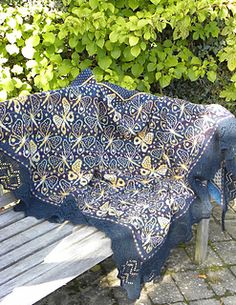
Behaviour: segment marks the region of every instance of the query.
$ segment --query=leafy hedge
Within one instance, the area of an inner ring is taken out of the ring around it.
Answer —
[[[46,0],[39,0],[37,5],[27,1],[23,4],[0,4],[0,72],[0,96],[1,100],[21,94],[43,90],[53,89],[65,86],[84,68],[91,67],[99,81],[104,80],[112,82],[128,88],[159,93],[168,92],[168,88],[173,88],[173,84],[190,83],[196,88],[194,95],[198,95],[199,86],[211,87],[210,92],[219,98],[217,102],[222,103],[231,110],[235,111],[236,91],[236,1],[232,0],[130,0],[65,0],[53,2],[49,5],[40,5]]]

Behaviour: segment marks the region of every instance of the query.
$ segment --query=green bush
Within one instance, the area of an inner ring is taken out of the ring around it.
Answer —
[[[92,67],[98,81],[103,80],[118,84],[127,88],[158,93],[171,93],[179,95],[185,95],[185,89],[175,91],[185,83],[189,91],[194,90],[195,101],[200,91],[208,92],[209,102],[215,101],[223,104],[231,110],[235,111],[236,89],[236,1],[220,0],[99,0],[70,0],[54,1],[53,5],[45,5],[45,0],[33,1],[11,6],[7,3],[0,5],[0,96],[1,100],[30,92],[53,89],[65,86],[84,68]],[[208,102],[208,98],[204,98],[204,102]]]

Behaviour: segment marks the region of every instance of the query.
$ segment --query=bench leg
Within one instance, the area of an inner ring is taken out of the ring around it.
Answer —
[[[207,255],[208,240],[209,226],[209,219],[202,219],[199,223],[197,229],[196,243],[195,254],[195,262],[199,264],[200,264],[206,259]]]

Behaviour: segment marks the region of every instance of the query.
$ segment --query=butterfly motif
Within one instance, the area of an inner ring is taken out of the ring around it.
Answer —
[[[135,122],[133,118],[125,114],[124,114],[122,119],[120,121],[118,126],[117,127],[118,132],[126,138],[129,139],[132,135],[136,135],[137,131],[138,133],[140,129],[140,126]]]
[[[173,113],[178,113],[178,119],[184,118],[187,122],[190,122],[191,119],[194,113],[195,113],[197,108],[196,105],[193,104],[180,99],[174,99],[174,101],[171,108],[172,108]]]
[[[9,139],[9,144],[15,148],[16,153],[18,153],[23,147],[23,154],[25,157],[29,157],[30,152],[29,151],[29,140],[28,135],[25,131],[23,121],[19,119],[17,119],[13,125],[11,131],[11,133]]]
[[[40,156],[37,145],[32,139],[29,142],[29,146],[30,158],[30,162],[32,167],[35,167],[35,164],[33,163],[38,163],[40,160]]]
[[[78,112],[81,114],[85,113],[86,109],[88,109],[89,106],[91,102],[92,98],[90,96],[86,96],[82,97],[82,95],[79,95],[75,102],[73,103],[72,108],[75,108],[78,104]]]
[[[184,128],[183,124],[179,121],[177,121],[177,118],[173,115],[167,112],[166,111],[165,107],[162,108],[160,115],[161,119],[160,122],[160,126],[161,130],[156,132],[156,134],[159,139],[162,143],[167,144],[175,145],[179,142],[178,141],[183,139],[183,135],[181,133],[183,132]]]
[[[147,254],[148,253],[149,253],[155,248],[162,242],[163,238],[160,237],[157,231],[157,220],[156,218],[152,216],[145,224],[141,232],[142,247],[143,247]]]
[[[9,128],[5,125],[11,124],[12,122],[12,117],[8,114],[6,112],[6,106],[4,104],[0,104],[0,140],[2,140],[4,136],[3,131],[4,130],[8,132],[10,132]]]
[[[73,191],[74,191],[74,187],[67,181],[65,179],[61,179],[60,181],[59,179],[58,185],[60,190],[53,194],[49,196],[49,199],[57,204],[60,203],[62,203],[65,198]]]
[[[55,108],[61,99],[61,94],[56,92],[46,92],[46,97],[45,95],[41,95],[41,99],[40,103],[42,107],[43,106],[46,104],[47,104],[47,111],[51,113]]]
[[[39,148],[42,148],[43,146],[43,152],[46,154],[59,146],[62,140],[61,136],[53,135],[53,131],[51,129],[51,120],[48,118],[47,118],[42,122],[41,122],[37,133],[36,136],[36,141],[40,143]]]
[[[65,168],[70,168],[69,162],[73,162],[74,158],[73,154],[71,150],[71,146],[70,145],[66,139],[64,139],[62,143],[63,150],[59,156],[57,155],[50,155],[48,159],[49,160],[49,164],[51,165],[53,169],[58,169],[58,173],[63,174],[64,174],[65,170]]]
[[[170,224],[170,218],[161,216],[160,216],[158,217],[157,218],[157,222],[159,225],[159,226],[165,233],[166,234],[169,228]]]
[[[163,143],[159,143],[155,146],[157,147],[150,151],[150,153],[152,157],[158,159],[158,160],[162,160],[169,165],[167,166],[170,167],[171,167],[171,162],[173,159],[173,155],[174,157],[175,153],[173,149],[169,148],[166,149],[164,144]]]
[[[82,120],[79,119],[74,123],[72,127],[72,131],[70,134],[70,141],[72,144],[72,149],[76,147],[77,147],[77,152],[79,153],[83,153],[87,147],[89,150],[95,141],[95,138],[92,136],[83,136],[85,135],[82,131],[83,124]]]
[[[134,144],[136,145],[140,145],[143,152],[146,152],[148,149],[148,145],[151,145],[153,141],[154,135],[152,132],[148,132],[146,126],[142,131],[140,131],[134,139]]]
[[[133,170],[134,166],[139,166],[138,162],[142,159],[141,158],[137,151],[136,147],[129,143],[126,143],[125,145],[125,149],[124,156],[119,156],[117,159],[119,164],[124,168],[128,168],[131,170]]]
[[[114,207],[112,205],[109,201],[107,201],[99,207],[99,209],[96,213],[96,215],[100,217],[109,216],[114,216],[118,218],[124,213],[121,211],[119,211]]]
[[[66,98],[63,98],[62,101],[63,111],[58,116],[57,114],[53,115],[53,121],[58,129],[60,128],[63,134],[65,135],[67,130],[66,127],[70,128],[70,123],[73,123],[74,119],[74,115],[73,111],[70,110],[70,104]]]
[[[104,177],[104,179],[108,180],[114,188],[120,188],[125,186],[125,182],[122,178],[118,177],[114,174],[105,174]]]
[[[112,101],[115,99],[116,95],[114,94],[109,94],[105,97],[107,97],[107,100],[108,108],[111,108],[111,111],[110,109],[108,113],[109,115],[113,113],[114,113],[113,116],[113,121],[116,122],[120,120],[121,118],[122,117],[120,112],[113,106]]]
[[[83,186],[88,184],[91,179],[92,179],[93,175],[92,173],[86,173],[81,170],[82,165],[82,161],[81,159],[77,159],[72,165],[72,171],[71,169],[68,173],[68,177],[69,181],[73,181],[74,183],[74,184],[78,182]]]
[[[99,160],[99,165],[103,166],[102,167],[103,169],[103,167],[107,168],[109,165],[109,159],[108,155],[105,150],[102,144],[98,141],[96,141],[96,145],[95,145],[97,153],[97,156]]]
[[[40,104],[41,100],[36,96],[31,95],[29,99],[30,99],[30,109],[27,111],[28,112],[23,114],[23,118],[26,126],[30,127],[28,126],[35,125],[38,129],[38,121],[42,120],[43,115],[42,112],[42,105]]]
[[[72,102],[72,108],[74,108],[79,104],[80,104],[82,97],[81,91],[79,87],[80,86],[71,86],[67,88],[69,89],[68,90],[67,94],[69,95],[67,95],[70,102]]]
[[[89,127],[90,128],[95,129],[95,132],[97,132],[98,128],[102,130],[103,130],[103,126],[101,125],[107,125],[108,121],[106,104],[105,106],[104,102],[100,101],[96,98],[94,98],[93,101],[95,109],[94,115],[92,116],[89,115],[85,117],[84,121]]]
[[[178,149],[176,153],[176,154],[178,158],[176,161],[176,165],[175,174],[174,178],[178,180],[178,179],[182,179],[186,175],[188,171],[192,161],[189,154],[185,150],[181,149]]]
[[[139,118],[144,122],[148,121],[148,119],[153,107],[153,102],[152,100],[142,101],[140,97],[140,94],[133,99],[131,104],[130,107],[129,112],[132,117],[136,120],[140,119]]]
[[[117,160],[113,159],[111,159],[109,163],[109,168],[112,170],[117,170],[118,165]]]
[[[58,181],[58,177],[54,175],[51,175],[50,171],[47,170],[47,164],[48,166],[47,160],[43,159],[37,166],[37,170],[33,173],[33,181],[35,184],[35,189],[38,190],[40,189],[40,192],[44,195],[45,195],[49,192],[47,191],[54,189]]]
[[[202,147],[204,143],[205,139],[205,137],[198,128],[194,128],[193,126],[188,126],[185,133],[185,138],[186,138],[183,144],[184,148],[188,150],[191,148],[190,155],[194,154],[195,156],[198,152],[200,147]]]
[[[10,99],[12,100],[9,100],[8,108],[13,107],[14,111],[14,112],[19,113],[21,109],[21,106],[27,101],[29,96],[19,96],[21,97]]]
[[[123,147],[124,143],[123,141],[119,139],[115,139],[115,127],[112,125],[108,125],[110,126],[105,127],[103,132],[103,136],[101,138],[101,142],[106,145],[105,150],[106,150],[109,148],[111,148],[111,153],[113,154],[118,151]]]
[[[146,155],[142,162],[142,168],[140,170],[141,175],[145,176],[149,175],[151,177],[158,177],[165,176],[167,172],[168,168],[166,164],[161,165],[157,168],[154,167],[151,162],[151,157]]]

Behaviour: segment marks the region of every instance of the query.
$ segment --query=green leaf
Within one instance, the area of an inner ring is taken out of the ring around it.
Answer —
[[[134,57],[131,53],[130,47],[127,46],[124,50],[123,53],[123,55],[125,59],[125,61],[131,61],[135,58]]]
[[[92,62],[90,59],[86,59],[82,61],[79,65],[80,69],[83,70],[91,66]]]
[[[189,69],[188,74],[189,79],[192,81],[196,81],[199,77],[197,73],[197,72],[192,69]]]
[[[20,66],[16,64],[16,66],[15,64],[11,70],[12,73],[17,74],[17,75],[22,73],[23,72],[23,68]]]
[[[172,55],[168,56],[165,62],[164,61],[165,66],[169,67],[173,67],[177,65],[178,63],[178,58],[175,56],[170,56]]]
[[[191,63],[193,65],[201,65],[201,61],[198,57],[194,56],[191,60],[190,64]]]
[[[128,4],[130,8],[134,10],[139,7],[139,1],[137,0],[128,0]]]
[[[27,69],[31,69],[37,66],[39,64],[34,60],[30,60],[26,62],[26,67]]]
[[[70,71],[72,67],[71,68],[71,63],[69,59],[64,59],[59,67],[58,71],[59,73],[59,75],[67,75]]]
[[[140,54],[141,50],[140,46],[138,45],[136,45],[132,47],[130,51],[133,56],[136,57]]]
[[[138,41],[139,43],[139,37],[135,36],[131,35],[133,36],[129,36],[129,42],[130,46],[133,46],[137,45]]]
[[[161,0],[150,0],[153,4],[158,5],[159,4]]]
[[[17,38],[14,32],[10,33],[6,33],[6,37],[10,44],[14,44],[16,42]]]
[[[93,10],[97,8],[98,6],[98,0],[89,0],[89,4],[90,6]]]
[[[121,54],[121,49],[119,47],[115,47],[111,52],[111,56],[115,59],[119,58]]]
[[[104,38],[101,38],[96,41],[97,46],[100,46],[98,47],[103,48],[105,42]]]
[[[16,44],[10,44],[6,45],[6,50],[10,55],[17,54],[19,53],[19,49]]]
[[[50,32],[46,32],[48,33],[43,34],[44,41],[45,43],[54,44],[56,38],[54,33]]]
[[[229,86],[227,87],[226,88],[226,89],[221,91],[220,93],[220,97],[223,98],[225,98],[227,102],[228,101],[236,101],[236,88],[233,86]]]
[[[8,92],[10,92],[14,90],[14,83],[12,79],[11,78],[7,78],[2,81],[3,85],[3,89],[7,91]]]
[[[149,72],[151,72],[155,70],[156,68],[156,63],[149,63],[147,66],[148,73]]]
[[[28,45],[27,45],[21,49],[23,50],[21,51],[23,56],[28,59],[32,59],[34,55],[35,51],[35,50],[32,46]]]
[[[133,65],[131,69],[131,71],[135,77],[139,77],[142,73],[144,69],[142,65],[138,63],[137,63]]]
[[[169,86],[169,85],[171,81],[171,76],[169,75],[162,75],[159,80],[159,81],[161,88],[165,88],[165,87]],[[157,78],[157,75],[156,76]]]
[[[78,37],[74,35],[73,34],[71,38],[70,36],[69,42],[69,46],[72,48],[75,48],[78,43]]]
[[[234,82],[236,82],[236,74],[235,72],[231,78],[231,81]]]
[[[101,69],[106,70],[109,68],[112,63],[112,59],[110,57],[106,56],[105,57],[101,57],[98,61],[98,65],[99,65]]]
[[[63,40],[68,34],[69,33],[65,30],[63,29],[62,28],[58,34],[58,38],[61,40]]]
[[[80,70],[81,69],[75,67],[71,69],[70,73],[73,77],[74,78],[79,74]]]
[[[33,35],[32,40],[32,46],[35,47],[38,45],[39,45],[40,41],[40,36],[38,35]]]
[[[47,81],[51,81],[53,79],[54,75],[53,71],[49,69],[45,70],[45,71],[44,75],[47,80]]]
[[[157,72],[155,75],[155,79],[158,80],[161,78],[162,74],[161,72]]]
[[[215,71],[208,71],[207,73],[207,77],[209,81],[214,82],[215,82],[217,75]]]
[[[109,36],[110,41],[113,42],[113,43],[118,41],[119,37],[119,33],[117,32],[111,32]]]
[[[236,67],[236,52],[235,54],[231,53],[230,55],[229,53],[228,61],[227,65],[230,71],[234,71]]]
[[[97,46],[95,42],[91,41],[86,45],[86,49],[89,55],[90,56],[91,56],[97,53]]]

